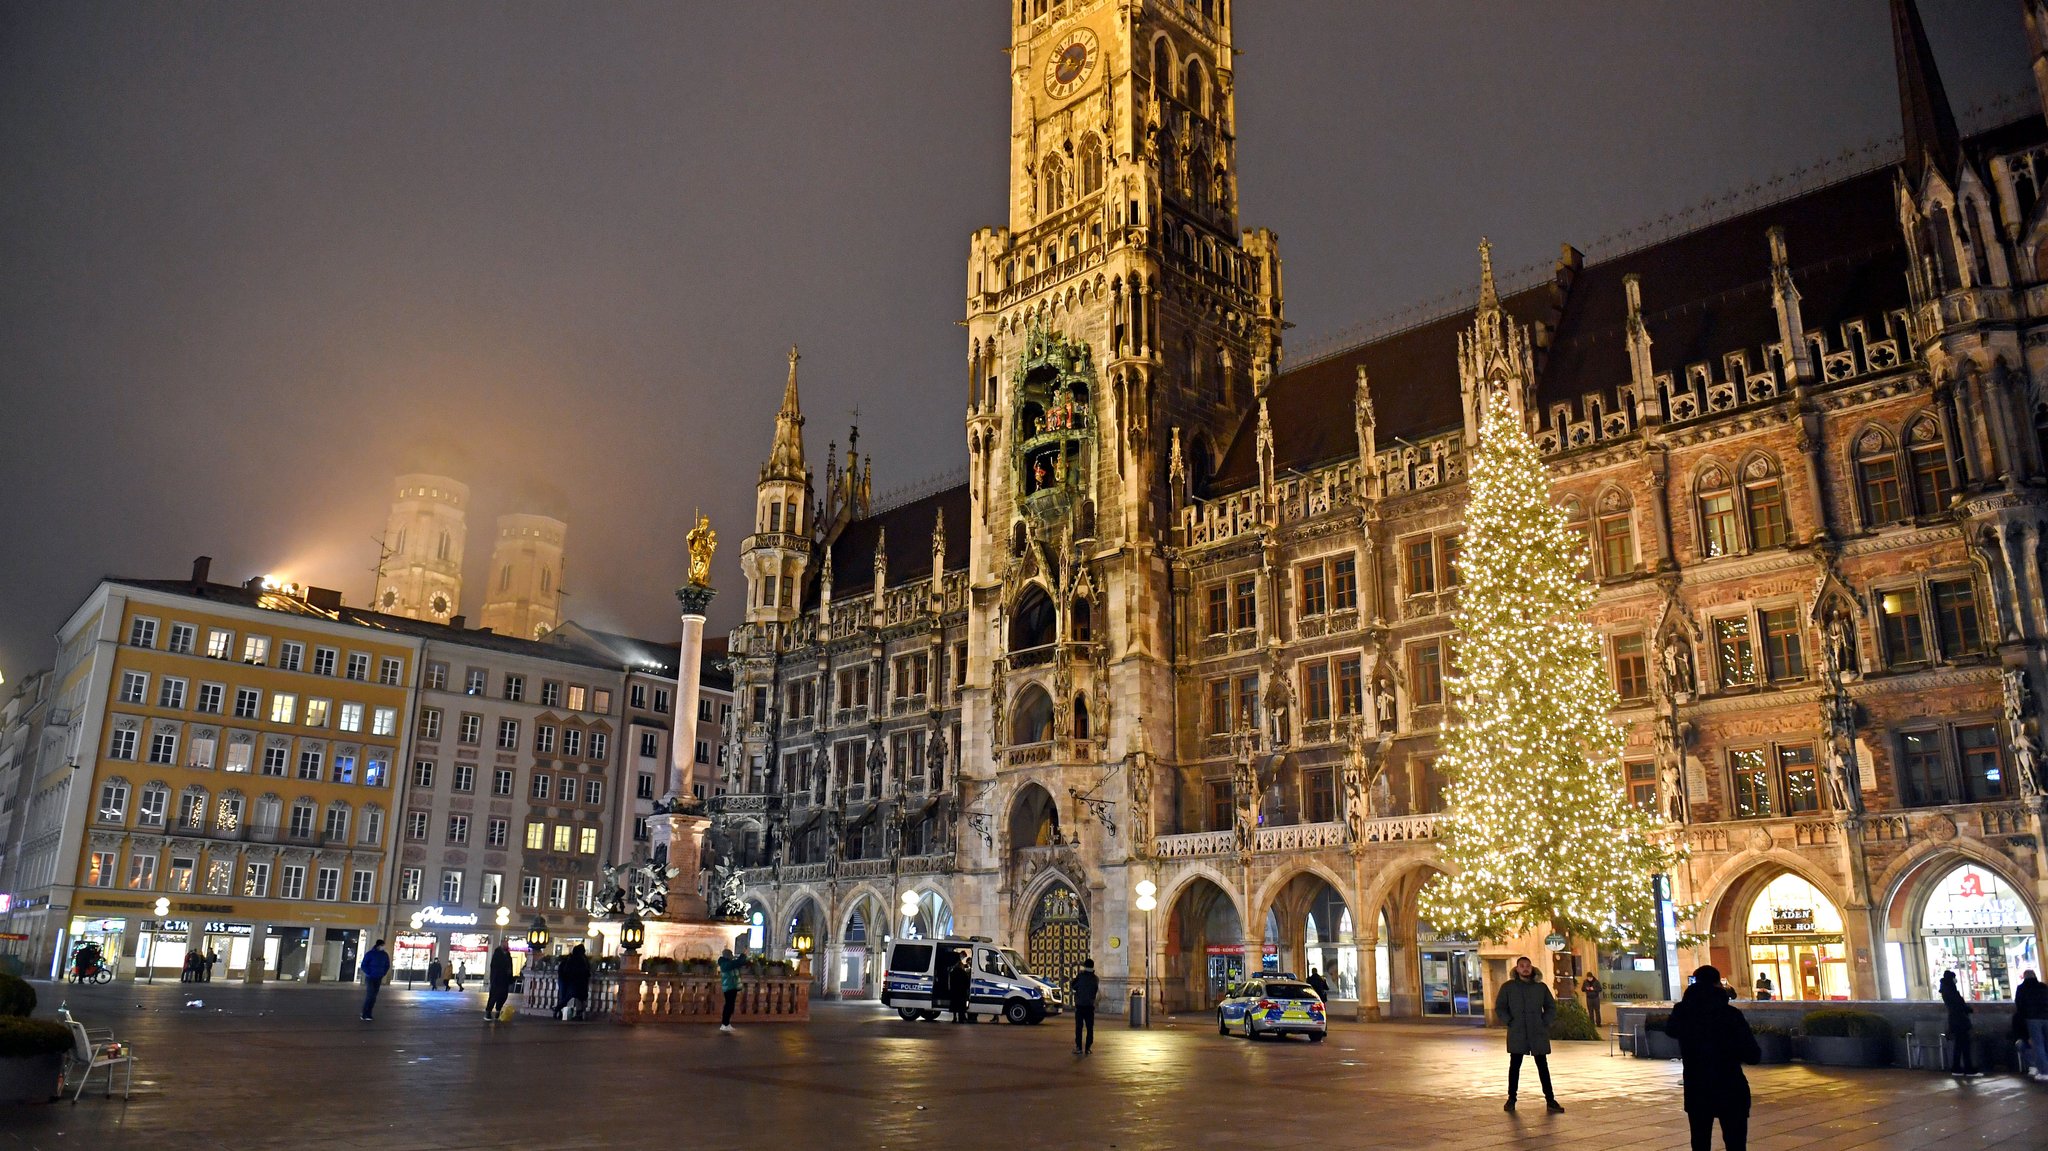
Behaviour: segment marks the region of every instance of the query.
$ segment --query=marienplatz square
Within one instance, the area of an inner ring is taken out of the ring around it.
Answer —
[[[1614,155],[1597,196],[1616,233],[1527,262],[1498,255],[1561,209],[1456,224],[1456,292],[1418,304],[1398,265],[1359,273],[1409,309],[1384,323],[1288,295],[1285,259],[1408,226],[1297,196],[1284,245],[1260,202],[1316,183],[1318,160],[1264,106],[1303,89],[1264,21],[1454,43],[1461,13],[1201,0],[981,0],[968,53],[951,4],[913,9],[881,59],[844,11],[490,11],[456,3],[410,10],[15,9],[27,71],[0,86],[0,127],[31,162],[0,182],[0,236],[28,269],[0,308],[10,453],[0,488],[28,517],[0,590],[0,1114],[26,1145],[300,1146],[308,1134],[386,1146],[670,1145],[669,1107],[716,1146],[837,1134],[885,1145],[1685,1146],[1858,1147],[2041,1147],[2048,1115],[2048,765],[2048,0],[1867,0],[1815,10],[1567,13],[1544,44],[1630,42],[1674,70],[1706,60],[1702,27],[1849,27],[1875,91],[1788,83],[1784,100],[1883,108],[1885,139],[1681,211],[1630,182],[1695,129],[1720,152],[1807,116],[1745,106],[1686,110],[1640,142],[1612,92],[1542,110]],[[1454,88],[1491,63],[1454,48],[1389,73]],[[1571,183],[1515,164],[1430,153],[1469,181]],[[1425,152],[1458,127],[1419,96],[1403,127]],[[49,173],[124,172],[103,204]],[[943,309],[922,286],[934,232],[947,256]],[[1315,61],[1399,56],[1331,36]],[[1418,222],[1466,201],[1417,184]],[[952,232],[956,185],[986,225]],[[960,71],[987,99],[938,102]]]

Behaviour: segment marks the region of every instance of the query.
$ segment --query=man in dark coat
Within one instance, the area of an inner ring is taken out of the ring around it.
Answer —
[[[1680,1046],[1685,1110],[1689,1118],[1692,1151],[1710,1151],[1714,1122],[1718,1119],[1727,1151],[1744,1151],[1751,1098],[1742,1063],[1758,1064],[1762,1054],[1745,1015],[1731,1004],[1723,988],[1721,972],[1710,965],[1697,968],[1691,984],[1666,1021],[1665,1030]]]
[[[2035,971],[2028,969],[2024,973],[2015,995],[2011,1029],[2013,1038],[2027,1045],[2030,1065],[2022,1068],[2031,1079],[2048,1079],[2048,985],[2038,979]]]
[[[380,938],[364,956],[359,968],[366,990],[361,1010],[361,1020],[372,1021],[374,1008],[382,982],[389,973],[391,964],[389,953],[385,949],[385,941]]]
[[[955,953],[956,961],[946,974],[947,992],[954,1023],[963,1024],[970,1022],[969,1003],[972,980],[972,971],[968,955],[964,951]]]
[[[1950,1046],[1949,1071],[1959,1077],[1980,1074],[1975,1062],[1973,1029],[1971,1017],[1973,1008],[1960,993],[1955,973],[1951,970],[1944,973],[1940,985],[1940,996],[1947,1011],[1947,1035]]]
[[[1074,998],[1075,1054],[1092,1053],[1096,1007],[1100,984],[1096,974],[1094,960],[1090,958],[1083,961],[1082,968],[1071,981]]]
[[[1320,974],[1317,969],[1311,967],[1309,976],[1306,981],[1309,986],[1316,991],[1317,995],[1327,1003],[1329,997],[1329,984],[1326,978]]]
[[[1603,991],[1603,986],[1594,972],[1589,970],[1580,988],[1586,1002],[1586,1008],[1591,1021],[1597,1028],[1601,1023],[1600,1008]]]
[[[591,966],[584,945],[579,943],[560,962],[557,969],[559,1010],[563,1019],[569,1019],[581,1014],[587,1002],[591,972]]]
[[[1548,1111],[1561,1113],[1564,1109],[1555,1097],[1547,1060],[1550,1047],[1549,1028],[1556,1011],[1555,997],[1536,971],[1531,960],[1525,956],[1517,959],[1508,979],[1496,994],[1495,1019],[1507,1029],[1507,1046],[1510,1057],[1508,1096],[1503,1110],[1515,1111],[1522,1062],[1525,1055],[1534,1057]]]
[[[508,999],[513,979],[513,960],[507,944],[501,941],[491,953],[488,970],[488,991],[485,1012],[487,1020],[495,1021]]]

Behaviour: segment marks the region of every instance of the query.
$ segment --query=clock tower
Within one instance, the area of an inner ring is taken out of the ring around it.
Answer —
[[[1166,804],[1176,743],[1172,589],[1163,552],[1176,509],[1204,482],[1232,437],[1257,411],[1280,361],[1281,267],[1273,233],[1238,229],[1232,33],[1228,0],[1012,0],[1009,224],[972,235],[967,280],[971,612],[962,770],[969,809],[1008,829],[1018,805],[1048,797],[1057,811],[1055,841],[1078,853],[1074,866],[1094,872],[1143,858]],[[1001,870],[1027,865],[1000,831],[994,843],[963,837],[963,865]],[[1041,881],[1018,873],[995,886],[1026,902]],[[1122,905],[1097,911],[1121,920]]]

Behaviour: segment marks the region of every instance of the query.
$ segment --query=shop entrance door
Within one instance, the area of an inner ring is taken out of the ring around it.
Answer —
[[[1478,1016],[1485,1014],[1481,961],[1476,947],[1452,947],[1438,944],[1420,952],[1423,1013],[1427,1015]]]

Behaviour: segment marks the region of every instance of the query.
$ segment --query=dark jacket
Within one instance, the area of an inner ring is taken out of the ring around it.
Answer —
[[[1951,1034],[1970,1029],[1973,1007],[1963,998],[1954,984],[1949,982],[1944,982],[1941,987],[1941,997],[1947,1011],[1947,1021],[1948,1029]]]
[[[490,991],[494,994],[502,994],[509,991],[513,978],[513,963],[509,950],[501,947],[492,951],[489,962],[488,975]]]
[[[1496,1020],[1507,1029],[1507,1048],[1510,1054],[1548,1054],[1550,1050],[1549,1026],[1557,1008],[1555,998],[1539,973],[1525,980],[1511,973],[1497,994],[1495,1005]]]
[[[1761,1051],[1745,1015],[1730,1003],[1720,988],[1695,985],[1672,1010],[1664,1029],[1679,1045],[1683,1064],[1684,1108],[1689,1114],[1748,1115],[1750,1108],[1750,1092],[1741,1064],[1761,1061]]]
[[[2048,985],[2037,978],[2022,981],[2016,989],[2010,1029],[2012,1038],[2019,1040],[2030,1040],[2029,1020],[2048,1020]]]
[[[363,956],[360,966],[360,971],[366,982],[381,982],[389,973],[391,962],[389,953],[380,948],[374,948]]]
[[[1099,979],[1093,970],[1084,968],[1072,978],[1071,983],[1075,998],[1075,1008],[1093,1008],[1096,1004],[1100,986]]]
[[[945,973],[945,990],[948,1001],[953,1004],[955,1010],[963,1010],[968,1003],[971,991],[972,972],[965,963],[957,963]]]
[[[572,952],[561,960],[557,969],[557,976],[562,1000],[587,998],[591,973],[591,965],[587,955],[580,955]]]
[[[1310,976],[1307,981],[1308,985],[1316,991],[1319,997],[1327,1000],[1329,996],[1329,983],[1319,972]]]

